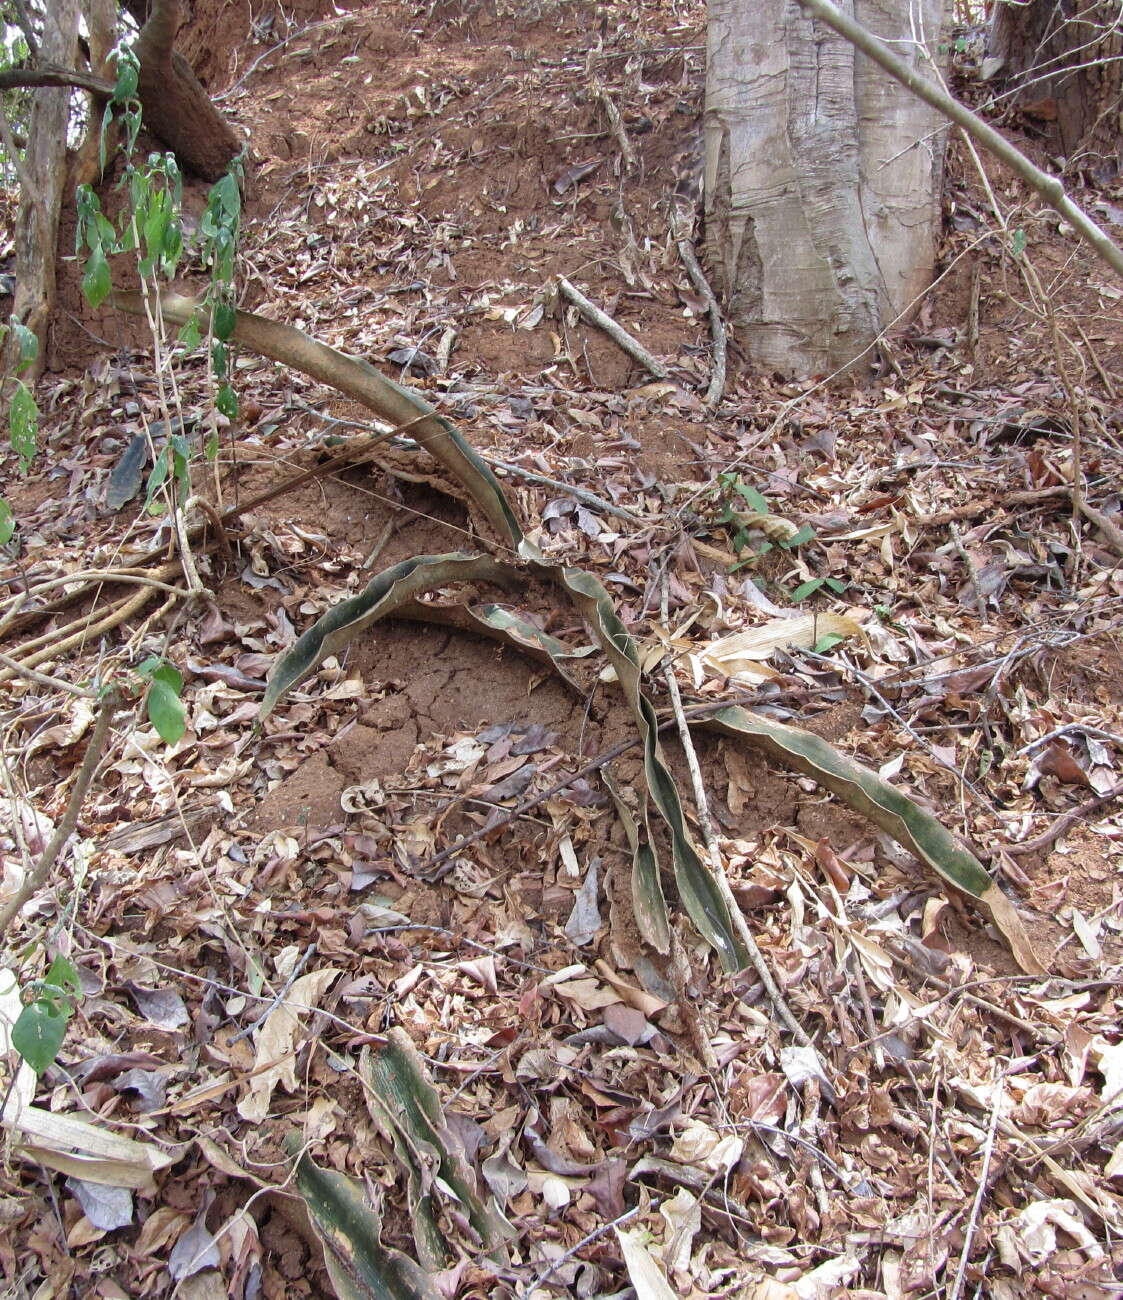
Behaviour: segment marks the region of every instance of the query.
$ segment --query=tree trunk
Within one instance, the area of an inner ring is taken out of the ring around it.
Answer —
[[[41,373],[47,354],[47,332],[54,305],[56,289],[55,255],[62,197],[66,179],[66,145],[71,89],[43,87],[34,91],[28,126],[28,143],[21,171],[22,194],[14,232],[16,286],[12,313],[39,338],[38,357],[28,373],[34,379]],[[46,62],[73,67],[77,52],[80,9],[79,0],[54,0],[46,9],[39,56]]]
[[[880,331],[909,309],[931,280],[939,222],[944,138],[939,115],[853,50],[850,43],[803,13],[796,0],[710,0],[706,105],[706,246],[739,346],[756,367],[790,376],[818,374],[863,364]],[[921,38],[935,57],[944,9],[943,0],[856,0],[856,18],[904,54]]]
[[[184,166],[208,181],[218,181],[242,146],[229,124],[215,107],[184,58],[172,48],[183,14],[178,0],[155,0],[135,46],[140,63],[138,94],[146,128],[167,144]]]
[[[114,71],[109,57],[115,44],[117,35],[117,0],[81,0],[89,54],[88,59],[91,74],[110,83],[114,82]],[[72,185],[93,184],[98,176],[102,112],[102,101],[92,92],[89,97],[88,121],[86,135],[79,149],[73,172]]]
[[[1051,144],[1072,163],[1095,167],[1110,161],[1116,173],[1123,168],[1123,39],[1118,0],[1033,0],[1027,4],[998,3],[990,28],[990,51],[997,72],[1030,118],[1047,126]]]

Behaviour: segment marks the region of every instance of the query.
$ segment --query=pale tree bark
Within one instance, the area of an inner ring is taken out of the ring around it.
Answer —
[[[791,376],[820,374],[863,363],[880,331],[902,314],[930,282],[935,256],[944,137],[940,116],[854,51],[849,42],[804,14],[796,0],[710,0],[706,110],[706,249],[740,347],[755,367]],[[844,6],[916,64],[924,61],[924,47],[936,58],[944,10],[943,0],[859,0]]]
[[[47,332],[56,294],[55,254],[66,173],[66,145],[70,89],[42,87],[34,91],[28,126],[28,142],[21,171],[22,193],[14,237],[16,288],[12,313],[39,338],[38,358],[29,373],[32,379],[40,374],[47,356]],[[39,53],[44,62],[72,68],[77,54],[80,8],[79,0],[53,0],[46,8]]]
[[[114,82],[114,70],[109,57],[117,38],[118,13],[116,0],[82,0],[82,10],[89,54],[89,70],[92,75],[109,82]],[[73,185],[94,183],[99,169],[99,144],[101,132],[102,106],[100,98],[92,93],[88,97],[88,128],[75,163]]]
[[[995,6],[989,36],[990,66],[1030,117],[1045,130],[1052,146],[1071,162],[1094,167],[1110,160],[1116,171],[1123,169],[1123,17],[1118,0],[1032,0],[1018,4],[1000,3]]]

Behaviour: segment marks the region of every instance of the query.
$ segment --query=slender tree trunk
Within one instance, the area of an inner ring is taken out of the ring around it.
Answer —
[[[990,31],[990,52],[998,73],[1031,118],[1046,128],[1053,146],[1071,162],[1096,166],[1110,160],[1117,171],[1123,170],[1123,21],[1118,0],[1033,0],[1029,3],[999,3],[995,8]]]
[[[709,64],[706,103],[706,251],[727,304],[738,344],[756,367],[789,375],[821,374],[859,363],[882,330],[906,309],[930,281],[935,255],[944,136],[938,115],[856,52],[849,42],[805,15],[795,0],[711,0],[708,33]],[[943,16],[944,0],[857,0],[857,18],[904,53],[922,39],[935,57]]]
[[[56,288],[55,260],[59,219],[66,175],[66,149],[70,88],[41,87],[34,91],[28,127],[28,143],[21,172],[22,193],[14,237],[16,288],[12,313],[38,336],[39,354],[29,373],[35,379],[41,372],[47,356],[48,328],[54,305]],[[40,53],[42,61],[73,68],[77,52],[80,10],[79,0],[52,0],[46,7]]]

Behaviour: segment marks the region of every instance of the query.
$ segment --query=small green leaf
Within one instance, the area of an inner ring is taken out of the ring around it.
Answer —
[[[216,393],[215,406],[219,412],[231,419],[235,419],[238,415],[239,405],[237,394],[229,383],[223,382]]]
[[[841,594],[846,591],[848,583],[833,577],[826,577],[823,584],[830,590],[837,594]]]
[[[790,593],[790,598],[793,603],[799,603],[815,592],[819,590],[825,581],[822,577],[818,577],[809,580],[801,584]]]
[[[230,224],[230,219],[239,217],[241,205],[240,192],[235,174],[229,172],[213,185],[208,197],[208,205],[219,219],[224,215],[227,219],[226,224]]]
[[[39,348],[39,341],[36,334],[13,316],[10,322],[11,332],[18,345],[19,351],[19,360],[16,373],[20,373],[28,367],[37,357]]]
[[[179,676],[168,664],[154,674],[147,696],[147,716],[161,738],[168,745],[175,745],[186,732],[186,719],[184,707],[177,691],[164,676],[166,670]]]
[[[817,640],[812,648],[815,654],[826,654],[835,646],[843,641],[845,638],[838,634],[828,633]]]
[[[109,265],[99,241],[91,251],[81,283],[81,289],[89,305],[95,309],[105,301],[111,289],[111,277]]]
[[[58,955],[52,961],[43,978],[43,983],[57,989],[64,995],[77,996],[81,995],[81,985],[78,971],[74,964],[66,956]]]
[[[1014,256],[1019,257],[1024,252],[1027,245],[1027,236],[1024,229],[1020,228],[1013,232],[1011,247]]]
[[[213,313],[213,331],[216,338],[223,341],[228,341],[233,337],[236,321],[236,310],[231,303],[222,302],[215,305]]]
[[[146,504],[150,505],[155,494],[168,477],[169,467],[169,454],[168,449],[165,445],[158,454],[148,480]]]
[[[171,664],[162,660],[151,673],[151,680],[161,682],[168,686],[178,697],[182,692],[183,684],[182,674]]]
[[[198,322],[197,313],[194,313],[181,328],[178,335],[179,339],[189,351],[193,351],[201,343],[201,335]]]
[[[15,531],[15,519],[9,504],[4,499],[0,497],[0,546],[5,546],[11,539]]]
[[[30,391],[21,381],[17,381],[17,387],[10,404],[10,439],[12,447],[20,458],[22,468],[25,470],[37,451],[38,407]]]
[[[142,232],[146,248],[151,259],[162,255],[171,217],[166,194],[161,193],[155,196],[146,213]]]
[[[787,541],[780,544],[786,549],[794,549],[814,539],[815,535],[814,530],[808,525],[803,525],[794,536]]]
[[[229,351],[224,343],[216,340],[212,347],[212,367],[215,377],[221,380],[226,378],[228,369]]]
[[[738,481],[735,485],[735,490],[754,511],[763,514],[769,514],[769,506],[767,500],[754,488]]]
[[[161,665],[164,661],[160,657],[152,655],[145,659],[135,670],[137,674],[149,680],[155,672]]]
[[[42,1074],[55,1060],[64,1040],[70,1013],[69,1008],[48,997],[41,997],[24,1007],[11,1029],[11,1044],[36,1074]]]
[[[216,433],[211,433],[206,440],[204,447],[204,453],[205,459],[209,462],[216,461],[220,447],[219,439]]]
[[[138,86],[139,74],[139,64],[136,54],[130,49],[121,49],[117,57],[117,77],[112,99],[114,103],[120,104],[135,98]]]

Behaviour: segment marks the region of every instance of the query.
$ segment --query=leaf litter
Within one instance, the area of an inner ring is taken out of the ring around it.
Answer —
[[[981,857],[997,894],[1013,903],[1046,973],[1026,974],[960,890],[923,870],[884,821],[862,819],[748,749],[698,736],[725,873],[780,993],[814,1048],[791,1039],[751,965],[723,976],[650,859],[672,847],[642,808],[641,752],[612,685],[595,683],[581,621],[543,580],[461,620],[444,588],[318,661],[253,736],[265,678],[315,622],[395,564],[477,549],[464,489],[405,449],[307,481],[239,520],[241,564],[199,555],[214,601],[182,616],[167,652],[186,680],[187,733],[170,750],[145,723],[123,731],[85,808],[67,869],[20,919],[15,983],[37,974],[34,938],[69,953],[85,992],[58,1061],[38,1084],[21,1074],[2,1112],[15,1157],[4,1173],[2,1269],[99,1294],[300,1294],[591,1295],[912,1296],[964,1280],[985,1295],[1114,1295],[1119,1268],[1119,817],[1112,801],[1064,819],[1119,783],[1119,559],[1097,531],[1069,520],[1067,408],[1049,352],[1035,353],[1018,288],[988,304],[974,356],[963,336],[967,238],[948,235],[949,274],[880,383],[850,392],[742,378],[712,416],[696,395],[708,380],[705,318],[675,257],[665,207],[672,158],[698,122],[703,14],[615,5],[598,46],[591,13],[366,7],[275,53],[230,96],[263,155],[246,233],[254,305],[411,383],[486,456],[546,560],[595,573],[648,668],[671,652],[693,701],[742,708],[765,729],[808,728]],[[156,400],[143,350],[111,359],[84,343],[41,402],[61,457],[11,492],[22,529],[24,585],[147,558],[161,525],[132,515],[114,471]],[[322,458],[369,413],[310,380],[243,355],[237,373],[246,421],[220,459],[224,502],[249,499]],[[7,677],[5,894],[60,816],[91,713],[83,702]],[[770,515],[815,529],[811,545],[744,548],[713,484],[729,471],[766,498]],[[1081,253],[1025,212],[1031,247],[1056,273],[1057,309],[1077,323],[1091,307]],[[1120,455],[1111,395],[1088,373],[1090,493],[1107,509]],[[669,380],[655,383],[552,291],[564,275],[662,360]],[[167,623],[129,623],[105,648],[104,670],[164,650]],[[593,65],[643,165],[627,176],[587,75]],[[1120,368],[1103,295],[1090,344],[1108,376]],[[204,374],[186,363],[184,424],[209,419]],[[373,1081],[408,1080],[422,1108],[390,1114]],[[953,207],[979,203],[977,189],[954,153],[949,169]],[[93,647],[49,669],[88,682]],[[43,617],[8,630],[9,652],[45,632]],[[670,626],[661,623],[656,581],[667,574]],[[686,773],[668,737],[667,766],[683,790]]]

